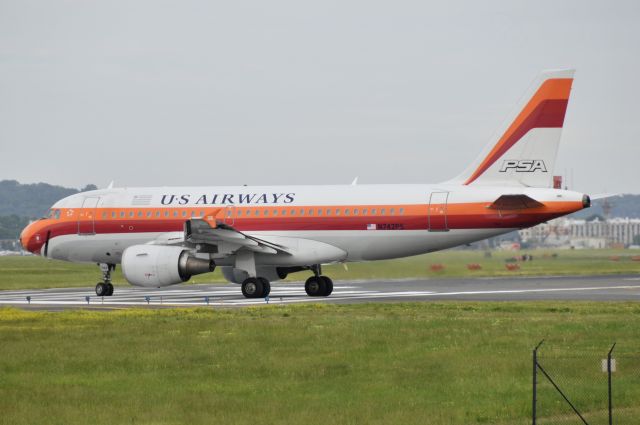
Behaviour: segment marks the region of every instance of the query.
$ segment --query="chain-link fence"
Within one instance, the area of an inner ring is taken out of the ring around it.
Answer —
[[[601,350],[570,350],[538,345],[533,352],[533,389],[532,424],[537,425],[560,424],[586,424],[590,425],[623,424],[640,424],[640,353],[623,352],[614,346]]]

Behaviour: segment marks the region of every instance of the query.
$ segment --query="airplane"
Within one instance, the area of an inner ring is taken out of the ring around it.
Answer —
[[[110,276],[118,263],[129,284],[144,287],[162,287],[186,282],[193,276],[214,271],[217,266],[228,281],[240,284],[242,293],[246,298],[263,298],[269,295],[272,282],[302,271],[312,272],[305,284],[306,293],[312,297],[327,297],[333,292],[333,281],[322,273],[322,265],[398,258],[432,252],[466,244],[535,225],[589,207],[592,199],[586,194],[553,187],[553,172],[575,70],[542,71],[505,127],[490,142],[478,159],[456,178],[436,184],[401,184],[351,185],[200,187],[161,187],[109,188],[75,194],[54,203],[47,217],[27,225],[20,237],[23,248],[46,258],[100,265],[103,277],[94,289],[98,296],[111,296],[114,291]]]

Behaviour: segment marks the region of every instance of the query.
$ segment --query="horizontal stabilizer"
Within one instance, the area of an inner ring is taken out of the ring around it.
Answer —
[[[542,207],[545,205],[524,194],[515,194],[511,195],[502,195],[487,208],[493,209],[502,210],[516,210],[536,208]]]
[[[595,200],[606,199],[606,198],[617,197],[621,196],[621,194],[617,194],[598,194],[590,196],[591,201]]]

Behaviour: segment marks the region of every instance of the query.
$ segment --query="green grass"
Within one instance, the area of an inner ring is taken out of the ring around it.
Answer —
[[[324,266],[324,273],[337,280],[384,278],[389,279],[419,277],[448,277],[538,275],[620,274],[640,273],[640,261],[634,261],[632,257],[639,256],[640,252],[626,250],[545,250],[523,251],[534,255],[534,261],[520,263],[520,271],[507,271],[504,260],[518,253],[499,251],[492,252],[490,258],[486,258],[484,252],[474,251],[449,250],[403,259],[361,263],[348,263],[348,271],[341,265]],[[92,286],[102,277],[96,265],[75,264],[32,257],[0,257],[0,289],[14,289]],[[221,272],[217,271],[210,274],[195,276],[189,283],[224,282]],[[114,273],[114,282],[117,286],[126,284],[119,270]],[[290,275],[289,280],[304,280],[308,274],[299,273]],[[467,269],[467,264],[480,264],[483,269],[472,271]],[[441,264],[445,267],[440,271],[431,271],[431,265]],[[617,257],[619,261],[612,261],[611,257]],[[551,256],[557,253],[557,259]]]
[[[545,364],[558,375],[576,375],[576,364],[585,389],[600,388],[604,382],[599,363],[612,341],[618,341],[618,355],[640,348],[640,305],[633,303],[450,303],[440,303],[272,306],[241,309],[148,310],[140,309],[105,312],[74,310],[56,313],[0,309],[0,424],[73,424],[77,423],[196,424],[530,424],[531,394],[531,348],[542,338],[548,338],[542,350],[544,360],[560,352],[589,353],[596,362],[568,362],[568,369],[554,369],[550,359]],[[640,367],[631,371],[621,356],[615,383],[617,412],[627,415],[616,423],[637,423],[640,416]],[[603,418],[603,399],[582,397],[584,390],[564,379],[565,388],[589,417]],[[567,415],[567,411],[541,383],[541,424]]]

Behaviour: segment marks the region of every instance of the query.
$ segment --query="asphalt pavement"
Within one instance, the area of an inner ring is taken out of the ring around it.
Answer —
[[[0,291],[0,306],[10,305],[28,308],[55,310],[70,308],[121,308],[145,306],[158,307],[187,307],[191,306],[236,307],[272,304],[289,304],[314,302],[333,303],[434,301],[451,300],[496,301],[574,300],[595,301],[640,301],[640,275],[622,276],[534,277],[422,279],[350,281],[334,282],[334,293],[328,297],[310,297],[305,294],[303,282],[272,283],[271,295],[266,299],[247,299],[242,296],[239,285],[229,284],[214,284],[180,285],[155,289],[117,286],[112,297],[97,297],[93,287],[81,288],[60,288],[40,290],[22,290]]]

